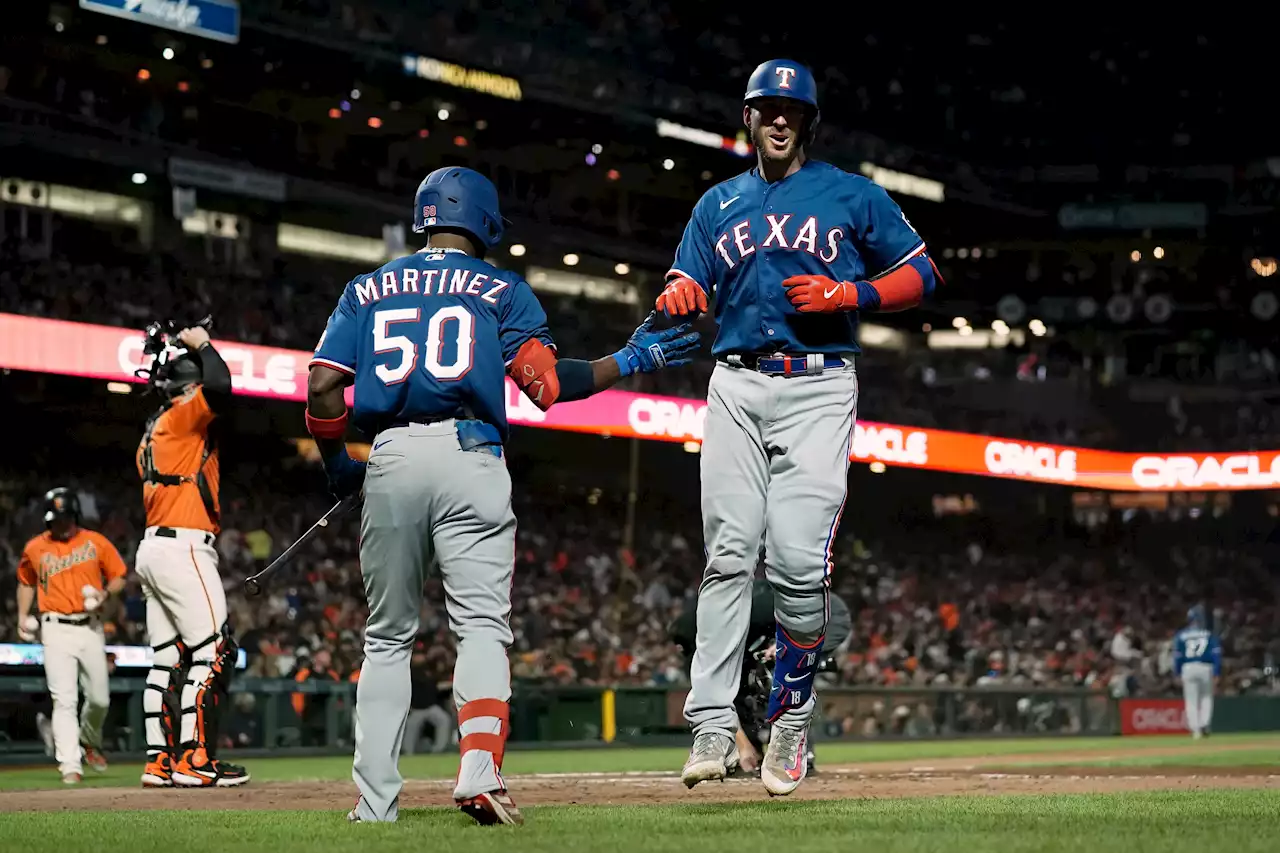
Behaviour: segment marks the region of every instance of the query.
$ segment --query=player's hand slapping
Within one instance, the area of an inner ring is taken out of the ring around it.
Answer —
[[[670,280],[655,302],[655,309],[663,312],[668,318],[706,312],[708,308],[707,294],[696,282],[686,277],[677,277]]]
[[[633,334],[624,348],[615,355],[624,376],[634,373],[650,373],[669,367],[681,366],[690,362],[690,357],[700,345],[700,335],[693,331],[691,323],[683,323],[664,330],[653,330],[657,312],[651,312]]]
[[[789,277],[782,282],[790,302],[800,313],[831,313],[852,310],[858,307],[858,295],[855,283],[834,280],[826,276],[805,274]]]

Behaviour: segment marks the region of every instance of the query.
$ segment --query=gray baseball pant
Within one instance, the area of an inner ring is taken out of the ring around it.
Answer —
[[[843,368],[827,369],[821,375],[771,376],[743,367],[717,364],[710,381],[701,460],[702,505],[707,562],[697,604],[697,638],[684,714],[694,732],[712,731],[733,737],[740,723],[732,705],[738,688],[750,615],[751,583],[763,548],[766,576],[775,591],[775,619],[794,642],[809,646],[825,633],[831,549],[847,493],[847,477],[859,386],[851,358]],[[776,723],[795,728],[807,725],[817,701],[813,694],[801,706],[786,711]]]
[[[505,788],[500,769],[509,725],[510,674],[507,650],[513,639],[508,622],[514,565],[516,521],[511,507],[511,480],[503,460],[484,451],[461,451],[452,419],[430,424],[412,424],[383,431],[374,440],[365,482],[360,548],[361,568],[370,611],[366,628],[365,657],[357,690],[354,779],[362,795],[356,813],[364,821],[396,821],[403,779],[397,767],[411,702],[410,655],[419,622],[425,568],[433,558],[439,563],[450,627],[458,643],[453,692],[461,734],[461,763],[454,794],[458,800]]]

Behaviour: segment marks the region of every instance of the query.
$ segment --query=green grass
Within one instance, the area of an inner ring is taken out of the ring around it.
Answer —
[[[923,767],[932,759],[972,757],[993,765],[1000,756],[1045,755],[1036,765],[1122,764],[1129,767],[1144,764],[1196,764],[1215,765],[1280,763],[1280,736],[1216,735],[1210,740],[1199,742],[1196,753],[1174,757],[1107,759],[1107,751],[1155,750],[1192,747],[1194,743],[1185,737],[1019,739],[819,744],[820,765],[865,767],[884,761],[919,761]],[[503,768],[507,774],[659,771],[675,773],[687,754],[682,748],[619,748],[586,750],[536,750],[508,752]],[[245,760],[255,782],[327,780],[338,781],[351,779],[351,756],[337,756],[306,758],[274,758]],[[449,779],[457,772],[457,755],[451,752],[439,755],[418,755],[402,758],[401,769],[406,779]],[[61,786],[54,764],[17,769],[0,768],[0,791]],[[85,784],[97,787],[136,786],[141,765],[116,763],[107,774],[86,773]],[[1255,750],[1220,751],[1216,748],[1245,743],[1259,744]]]
[[[406,810],[396,825],[348,825],[334,812],[129,812],[0,814],[0,835],[6,848],[31,853],[69,853],[86,850],[170,853],[178,845],[239,852],[308,853],[318,850],[360,853],[420,853],[424,850],[552,853],[635,849],[647,853],[704,849],[745,850],[780,846],[809,853],[924,853],[930,851],[977,853],[1060,853],[1176,853],[1180,851],[1229,850],[1235,853],[1275,850],[1280,793],[1269,791],[1207,791],[1199,792],[915,799],[906,800],[782,801],[713,806],[545,807],[527,810],[528,824],[521,828],[481,828],[451,809]]]

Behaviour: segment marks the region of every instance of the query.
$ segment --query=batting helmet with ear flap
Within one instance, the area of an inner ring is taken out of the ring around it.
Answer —
[[[55,520],[62,518],[68,518],[78,525],[80,523],[81,513],[80,505],[77,494],[68,487],[58,487],[48,491],[44,496],[45,506],[44,521],[47,528],[51,527]]]
[[[421,182],[415,195],[413,229],[417,234],[434,230],[458,230],[472,236],[479,244],[479,248],[492,249],[500,243],[506,226],[510,223],[501,215],[497,189],[489,179],[472,169],[461,167],[445,167],[434,171]]]
[[[751,74],[744,97],[744,104],[749,106],[753,100],[769,97],[785,98],[799,101],[809,107],[807,125],[802,136],[804,144],[812,143],[820,118],[816,82],[810,70],[800,63],[782,58],[761,63]]]

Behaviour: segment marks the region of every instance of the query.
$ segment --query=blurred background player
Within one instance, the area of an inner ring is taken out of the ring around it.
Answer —
[[[776,655],[776,634],[775,595],[771,584],[766,579],[757,579],[752,582],[750,617],[740,682],[734,705],[740,723],[735,736],[736,755],[732,754],[726,762],[729,775],[759,775],[761,758],[764,750],[762,736],[769,728],[766,718],[768,703],[774,687],[771,672]],[[835,656],[842,650],[852,634],[852,618],[849,608],[839,596],[831,595],[831,610],[822,659],[817,667],[819,672],[835,669]],[[685,602],[684,608],[668,630],[669,636],[685,655],[686,669],[691,667],[696,644],[696,593]],[[815,754],[811,741],[808,750],[809,772],[815,769]]]
[[[750,604],[749,588],[763,546],[766,577],[776,591],[777,649],[767,719],[773,726],[760,777],[769,795],[790,795],[805,777],[809,724],[816,702],[813,686],[828,621],[832,549],[846,501],[859,388],[854,362],[859,313],[910,309],[932,292],[939,278],[924,242],[886,191],[866,178],[807,157],[820,116],[815,81],[808,68],[784,59],[758,65],[747,83],[742,114],[758,156],[755,167],[708,190],[696,204],[655,307],[674,317],[706,312],[713,292],[718,331],[712,350],[718,362],[710,379],[701,462],[702,508],[707,563],[699,595],[696,646],[685,713],[695,739],[681,776],[686,785],[723,778],[734,748],[735,710]]]
[[[515,554],[515,519],[503,449],[508,433],[505,384],[507,375],[544,412],[555,403],[583,399],[629,376],[683,363],[699,341],[685,326],[650,332],[652,314],[619,352],[592,362],[557,358],[545,314],[530,286],[517,274],[486,263],[483,256],[501,242],[505,225],[494,184],[474,170],[449,166],[427,175],[414,197],[414,231],[428,234],[428,246],[347,284],[311,360],[306,421],[323,458],[333,492],[340,498],[364,489],[359,559],[369,606],[364,660],[358,685],[354,777],[362,796],[348,816],[353,821],[396,821],[403,781],[397,765],[411,702],[410,651],[419,626],[425,565],[434,557],[443,579],[450,628],[458,640],[453,692],[460,732],[461,763],[453,795],[459,807],[481,824],[523,823],[500,772],[509,724],[510,672],[507,649],[514,640],[509,623]],[[354,425],[373,440],[367,468],[350,457],[344,443],[348,420],[343,388],[356,384]]]
[[[82,782],[82,761],[100,773],[108,770],[102,751],[102,725],[110,705],[104,631],[100,614],[107,597],[117,595],[125,586],[126,566],[117,550],[102,534],[82,528],[79,500],[73,491],[59,487],[45,493],[45,532],[31,539],[23,549],[18,568],[17,614],[20,640],[34,643],[37,624],[40,628],[47,684],[53,701],[52,734],[55,755],[64,784]],[[83,686],[84,702],[77,726],[78,684]],[[31,614],[33,603],[41,613],[38,622]]]
[[[227,624],[227,607],[214,542],[219,526],[219,470],[216,440],[210,425],[231,403],[231,372],[201,326],[182,330],[176,337],[182,347],[169,346],[158,355],[149,375],[150,384],[166,399],[148,422],[137,452],[147,527],[137,551],[136,565],[146,599],[147,629],[154,656],[143,697],[148,762],[141,777],[144,787],[227,787],[246,783],[250,775],[241,767],[216,759],[217,717],[235,664],[237,648]],[[176,715],[166,693],[176,691],[179,710]]]
[[[1210,628],[1204,605],[1196,605],[1187,612],[1188,625],[1175,635],[1173,653],[1174,674],[1181,680],[1184,694],[1186,721],[1194,740],[1209,735],[1217,680],[1221,673],[1222,651],[1219,636]]]

